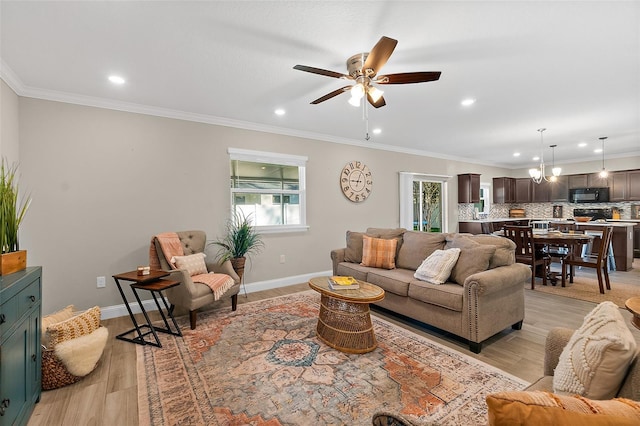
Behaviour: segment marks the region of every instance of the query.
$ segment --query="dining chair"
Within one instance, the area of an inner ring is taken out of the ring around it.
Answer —
[[[531,226],[521,226],[505,225],[503,228],[505,237],[513,241],[516,245],[516,249],[515,254],[516,262],[530,265],[532,269],[531,285],[531,289],[535,289],[536,268],[541,265],[543,269],[542,276],[543,285],[547,286],[547,277],[549,269],[550,257],[541,251],[536,251],[533,236],[533,231]]]
[[[606,289],[610,291],[610,280],[608,272],[608,256],[611,240],[613,228],[610,226],[602,226],[602,239],[598,248],[597,254],[593,255],[586,255],[578,257],[570,257],[565,259],[562,265],[562,273],[564,276],[567,272],[567,266],[569,266],[569,282],[573,284],[574,276],[574,267],[577,266],[591,268],[595,268],[597,275],[600,293],[603,294],[605,293],[604,285],[606,284]]]

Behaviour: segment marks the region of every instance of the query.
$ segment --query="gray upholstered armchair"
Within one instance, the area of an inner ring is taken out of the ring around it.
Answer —
[[[207,285],[193,282],[192,278],[186,269],[173,269],[169,264],[163,253],[159,241],[154,237],[153,242],[160,266],[163,270],[172,272],[171,278],[180,281],[181,285],[168,289],[166,293],[172,309],[176,306],[186,308],[189,312],[191,329],[195,329],[198,309],[215,301],[214,293]],[[220,265],[215,259],[215,253],[207,254],[205,261],[208,272],[223,273],[229,275],[234,281],[234,285],[224,293],[223,298],[231,297],[232,311],[237,309],[237,298],[240,288],[240,279],[228,260]],[[185,256],[197,253],[205,253],[206,245],[206,235],[204,231],[177,231]],[[149,264],[155,264],[152,258]]]

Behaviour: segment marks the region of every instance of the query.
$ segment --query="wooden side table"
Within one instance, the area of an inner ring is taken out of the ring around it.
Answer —
[[[633,315],[631,322],[636,328],[640,329],[640,297],[633,297],[626,300],[625,305],[626,307]]]
[[[137,270],[124,273],[113,275],[114,280],[126,307],[134,327],[134,328],[116,336],[116,338],[125,341],[142,345],[150,345],[158,347],[162,347],[157,332],[161,332],[177,336],[183,336],[171,311],[161,291],[180,285],[180,281],[169,280],[163,278],[169,275],[169,272],[157,270],[153,270],[147,275],[138,275]],[[140,289],[149,291],[152,295],[159,312],[166,327],[164,328],[153,326],[141,300],[137,291]],[[131,282],[130,286],[145,318],[146,323],[142,324],[138,324],[126,298],[119,280]],[[163,311],[158,300],[158,296],[163,302],[167,315]],[[173,324],[175,331],[171,329],[167,316],[170,318]],[[129,334],[134,332],[138,335],[134,337],[125,337]],[[154,339],[150,341],[144,338],[149,335],[152,335]]]

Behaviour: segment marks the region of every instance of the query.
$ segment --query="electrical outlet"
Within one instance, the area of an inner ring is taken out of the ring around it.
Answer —
[[[97,288],[104,288],[106,285],[105,277],[103,276],[98,276],[97,279]]]
[[[283,254],[281,255],[280,256],[280,263],[283,264],[285,263],[286,259],[284,254]]]

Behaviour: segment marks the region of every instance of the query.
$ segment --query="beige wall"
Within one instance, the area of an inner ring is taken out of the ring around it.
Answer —
[[[19,116],[18,118],[19,99],[15,92],[0,78],[0,156],[6,158],[9,164],[19,161]]]
[[[43,265],[43,310],[45,314],[72,303],[79,308],[115,306],[122,303],[110,275],[148,264],[148,247],[151,236],[159,232],[177,230],[204,229],[211,240],[221,234],[229,211],[229,163],[227,149],[231,147],[307,156],[307,219],[310,229],[306,232],[264,235],[266,249],[254,259],[245,276],[248,287],[269,281],[330,270],[329,250],[344,246],[345,230],[364,230],[367,226],[394,227],[399,225],[398,171],[451,176],[448,208],[451,231],[457,228],[457,173],[481,173],[481,182],[491,182],[492,177],[513,175],[511,170],[246,130],[20,97],[19,110],[20,160],[24,186],[31,191],[33,201],[21,232],[21,246],[28,250],[28,265]],[[343,164],[355,159],[365,162],[373,172],[374,185],[371,197],[365,203],[353,204],[343,196],[338,186],[338,177]],[[96,289],[96,276],[107,276],[107,288]],[[283,253],[287,263],[278,262]]]
[[[448,219],[457,226],[457,173],[480,172],[490,181],[491,173],[505,174],[506,170],[457,162],[197,123],[28,98],[20,98],[20,155],[25,184],[32,192],[33,202],[24,224],[20,242],[28,251],[28,264],[44,266],[43,297],[45,314],[72,302],[82,308],[97,304],[104,307],[122,303],[110,276],[148,263],[147,251],[150,238],[155,233],[174,230],[204,229],[210,239],[220,235],[229,210],[229,172],[228,147],[259,150],[307,156],[307,218],[310,229],[306,232],[265,235],[266,250],[255,258],[246,274],[247,284],[330,270],[330,249],[343,246],[345,229],[363,230],[368,226],[393,227],[399,225],[398,171],[452,175]],[[344,164],[354,158],[367,163],[374,174],[374,185],[371,197],[362,204],[350,203],[339,190],[338,176]],[[96,276],[107,276],[107,289],[96,289]],[[279,263],[280,254],[286,255],[286,264]]]

